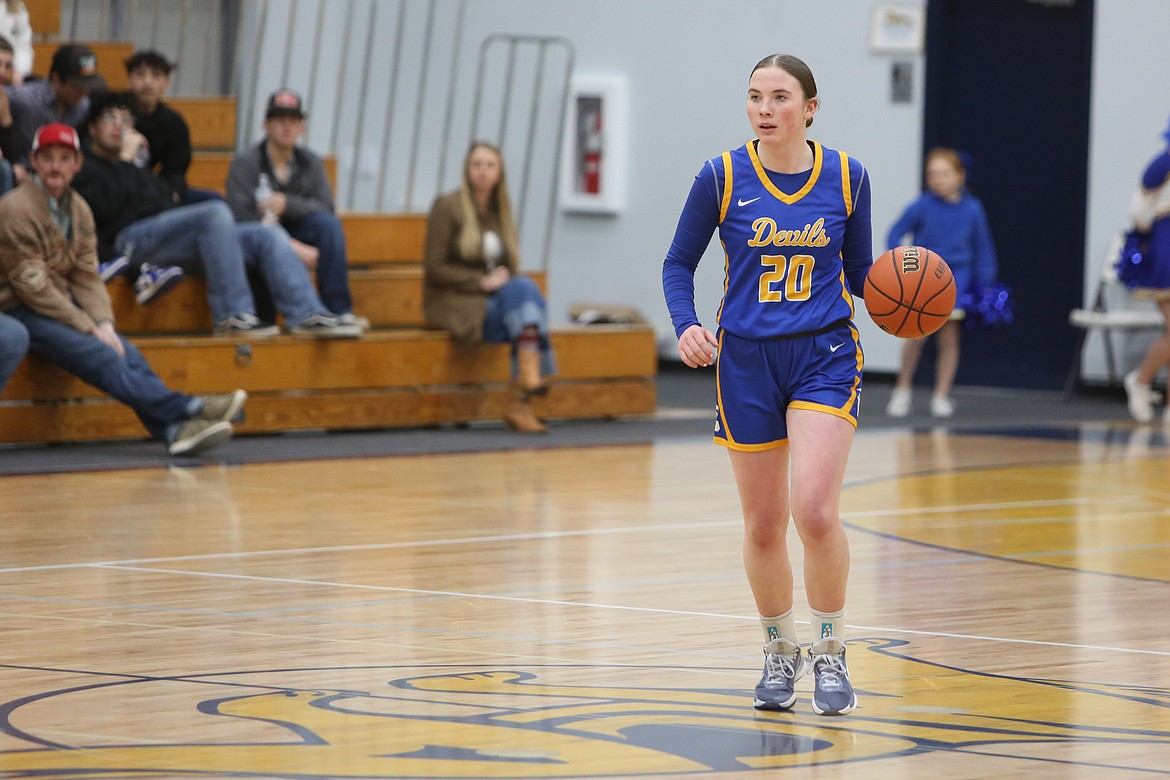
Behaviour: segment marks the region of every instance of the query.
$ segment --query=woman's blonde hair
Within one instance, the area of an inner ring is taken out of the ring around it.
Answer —
[[[481,256],[483,252],[483,231],[478,218],[478,211],[470,183],[469,172],[470,156],[478,149],[485,149],[495,154],[499,163],[500,177],[489,198],[488,207],[489,215],[494,215],[498,220],[500,237],[513,264],[519,264],[518,242],[502,152],[498,147],[484,141],[473,141],[465,158],[461,183],[460,196],[463,218],[458,243],[460,255],[465,258]]]

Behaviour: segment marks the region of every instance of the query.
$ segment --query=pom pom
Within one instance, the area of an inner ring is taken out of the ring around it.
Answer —
[[[961,295],[956,307],[966,310],[965,324],[969,328],[988,328],[1012,323],[1014,319],[1014,301],[1010,288],[999,281],[992,284]]]

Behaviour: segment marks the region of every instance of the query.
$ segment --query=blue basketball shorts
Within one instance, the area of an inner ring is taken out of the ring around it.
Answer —
[[[724,331],[720,333],[716,368],[717,402],[714,441],[732,449],[747,451],[772,449],[787,441],[786,413],[789,408],[813,410],[841,417],[856,426],[859,413],[864,358],[858,331],[850,322],[844,322],[840,326],[812,335],[759,340],[742,338]]]

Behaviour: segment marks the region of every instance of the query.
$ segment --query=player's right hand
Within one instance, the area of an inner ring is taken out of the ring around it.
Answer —
[[[717,353],[718,341],[712,332],[696,324],[687,328],[679,338],[678,351],[681,359],[687,367],[696,368],[709,366],[713,364]]]

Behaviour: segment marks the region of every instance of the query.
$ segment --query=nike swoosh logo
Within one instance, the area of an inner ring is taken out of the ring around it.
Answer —
[[[844,342],[841,343],[836,345],[831,345],[830,348],[830,353],[834,353],[839,349],[844,346]]]
[[[749,200],[738,199],[738,206],[742,207],[758,201],[762,196],[757,197]]]

